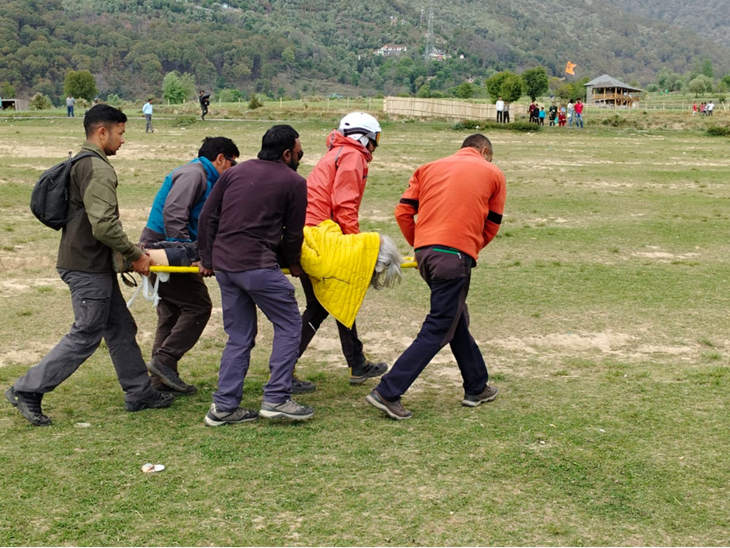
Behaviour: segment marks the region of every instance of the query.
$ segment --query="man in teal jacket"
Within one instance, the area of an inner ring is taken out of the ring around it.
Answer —
[[[199,151],[197,158],[175,170],[166,177],[154,200],[147,224],[142,233],[140,243],[147,248],[166,247],[169,258],[173,252],[179,253],[178,264],[194,264],[199,266],[197,246],[199,216],[204,204],[222,173],[236,164],[240,151],[231,139],[224,137],[206,137]],[[210,317],[212,305],[207,287],[201,276],[210,276],[213,272],[201,267],[201,274],[173,274],[168,282],[159,285],[160,301],[157,308],[158,320],[151,361],[147,363],[152,379],[152,385],[157,391],[179,394],[193,394],[197,391],[196,387],[183,381],[178,374],[178,362],[198,341]]]

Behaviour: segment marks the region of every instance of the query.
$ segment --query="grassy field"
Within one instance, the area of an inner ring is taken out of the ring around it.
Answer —
[[[103,348],[43,402],[53,427],[33,429],[10,405],[0,406],[0,491],[0,545],[727,545],[730,540],[728,395],[730,379],[727,312],[729,305],[730,140],[704,137],[701,121],[684,131],[608,128],[589,118],[585,131],[548,129],[536,134],[493,133],[495,163],[507,173],[507,212],[498,238],[482,253],[469,298],[472,325],[500,394],[494,403],[474,409],[460,407],[462,392],[458,369],[449,350],[441,352],[402,400],[416,415],[402,424],[390,421],[363,401],[374,382],[358,387],[349,386],[333,321],[329,319],[300,363],[299,374],[318,383],[318,391],[298,399],[316,409],[314,420],[304,424],[267,422],[213,429],[202,424],[216,386],[218,361],[225,342],[217,284],[208,281],[216,308],[202,340],[181,364],[182,376],[201,389],[166,410],[127,414],[108,354]],[[27,207],[30,190],[39,173],[81,145],[81,119],[69,120],[0,120],[0,387],[2,391],[62,338],[72,320],[68,291],[54,271],[58,234],[34,221]],[[157,187],[170,170],[193,157],[203,136],[224,134],[236,140],[244,158],[254,157],[268,122],[158,123],[155,134],[145,134],[142,119],[128,123],[127,142],[113,160],[119,174],[122,219],[129,234],[139,235]],[[392,218],[393,209],[416,166],[455,151],[468,132],[454,132],[447,123],[386,123],[361,211],[362,227],[395,236],[404,254],[410,252]],[[399,289],[369,294],[357,322],[368,353],[391,363],[415,336],[429,306],[425,284],[411,270]],[[266,378],[272,331],[261,317],[260,332],[244,394],[244,406],[258,408]],[[306,176],[324,151],[324,140],[338,113],[296,123],[305,151],[301,172]],[[151,349],[156,314],[149,303],[138,301],[133,308],[144,353]],[[165,472],[146,476],[139,469],[146,462],[166,464]],[[716,111],[716,124],[729,121]]]

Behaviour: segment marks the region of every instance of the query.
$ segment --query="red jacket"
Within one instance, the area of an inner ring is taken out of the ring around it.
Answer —
[[[395,211],[396,220],[408,243],[416,249],[431,245],[440,245],[455,248],[477,260],[479,251],[491,241],[498,231],[502,218],[506,196],[506,178],[499,168],[487,161],[474,148],[466,147],[452,155],[419,167],[409,181],[409,185]]]
[[[368,164],[372,159],[372,154],[362,145],[353,139],[343,136],[338,130],[334,130],[327,138],[328,151],[315,167],[307,179],[308,199],[306,226],[315,226],[326,220],[330,219],[339,225],[344,234],[359,234],[358,214],[366,184],[368,171]]]

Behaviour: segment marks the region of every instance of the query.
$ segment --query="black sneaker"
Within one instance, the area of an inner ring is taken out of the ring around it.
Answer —
[[[18,404],[18,402],[17,395],[13,386],[10,386],[5,392],[5,396],[9,403],[15,407],[17,408]]]
[[[498,393],[498,389],[492,386],[486,385],[484,390],[478,395],[465,395],[462,401],[462,406],[475,407],[480,405],[480,404],[494,401]]]
[[[166,408],[171,406],[175,398],[172,394],[168,393],[154,392],[154,395],[142,400],[131,401],[125,402],[125,409],[129,412],[137,412],[146,409],[153,409]]]
[[[50,418],[42,413],[41,404],[43,394],[37,393],[16,391],[11,387],[6,393],[6,397],[12,402],[10,397],[7,395],[12,389],[11,398],[14,393],[17,403],[18,412],[32,424],[36,426],[49,426],[52,422]]]
[[[198,389],[193,386],[187,384],[182,380],[174,369],[163,364],[154,356],[149,362],[146,362],[147,370],[158,376],[163,383],[177,392],[189,394],[191,389],[195,392]]]
[[[388,364],[384,362],[375,363],[366,359],[361,367],[351,367],[350,370],[349,380],[350,384],[356,385],[363,384],[367,379],[382,376],[388,369]]]
[[[404,420],[412,417],[413,413],[404,408],[399,400],[392,402],[386,400],[374,389],[365,398],[368,403],[386,413],[387,416],[395,420]]]
[[[316,389],[316,385],[312,382],[306,381],[295,376],[293,376],[291,390],[292,394],[300,394],[314,392]]]
[[[258,417],[258,413],[254,410],[245,409],[238,407],[230,411],[218,410],[214,402],[203,420],[207,426],[216,426],[255,421]]]

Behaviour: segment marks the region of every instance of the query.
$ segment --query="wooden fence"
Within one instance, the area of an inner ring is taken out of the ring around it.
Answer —
[[[419,118],[444,118],[450,120],[496,120],[496,108],[494,104],[480,103],[470,103],[462,101],[450,100],[394,97],[385,97],[383,105],[384,112],[392,116],[401,116]],[[510,104],[510,115],[511,121],[515,121],[516,115],[526,115],[526,106],[517,104]]]

